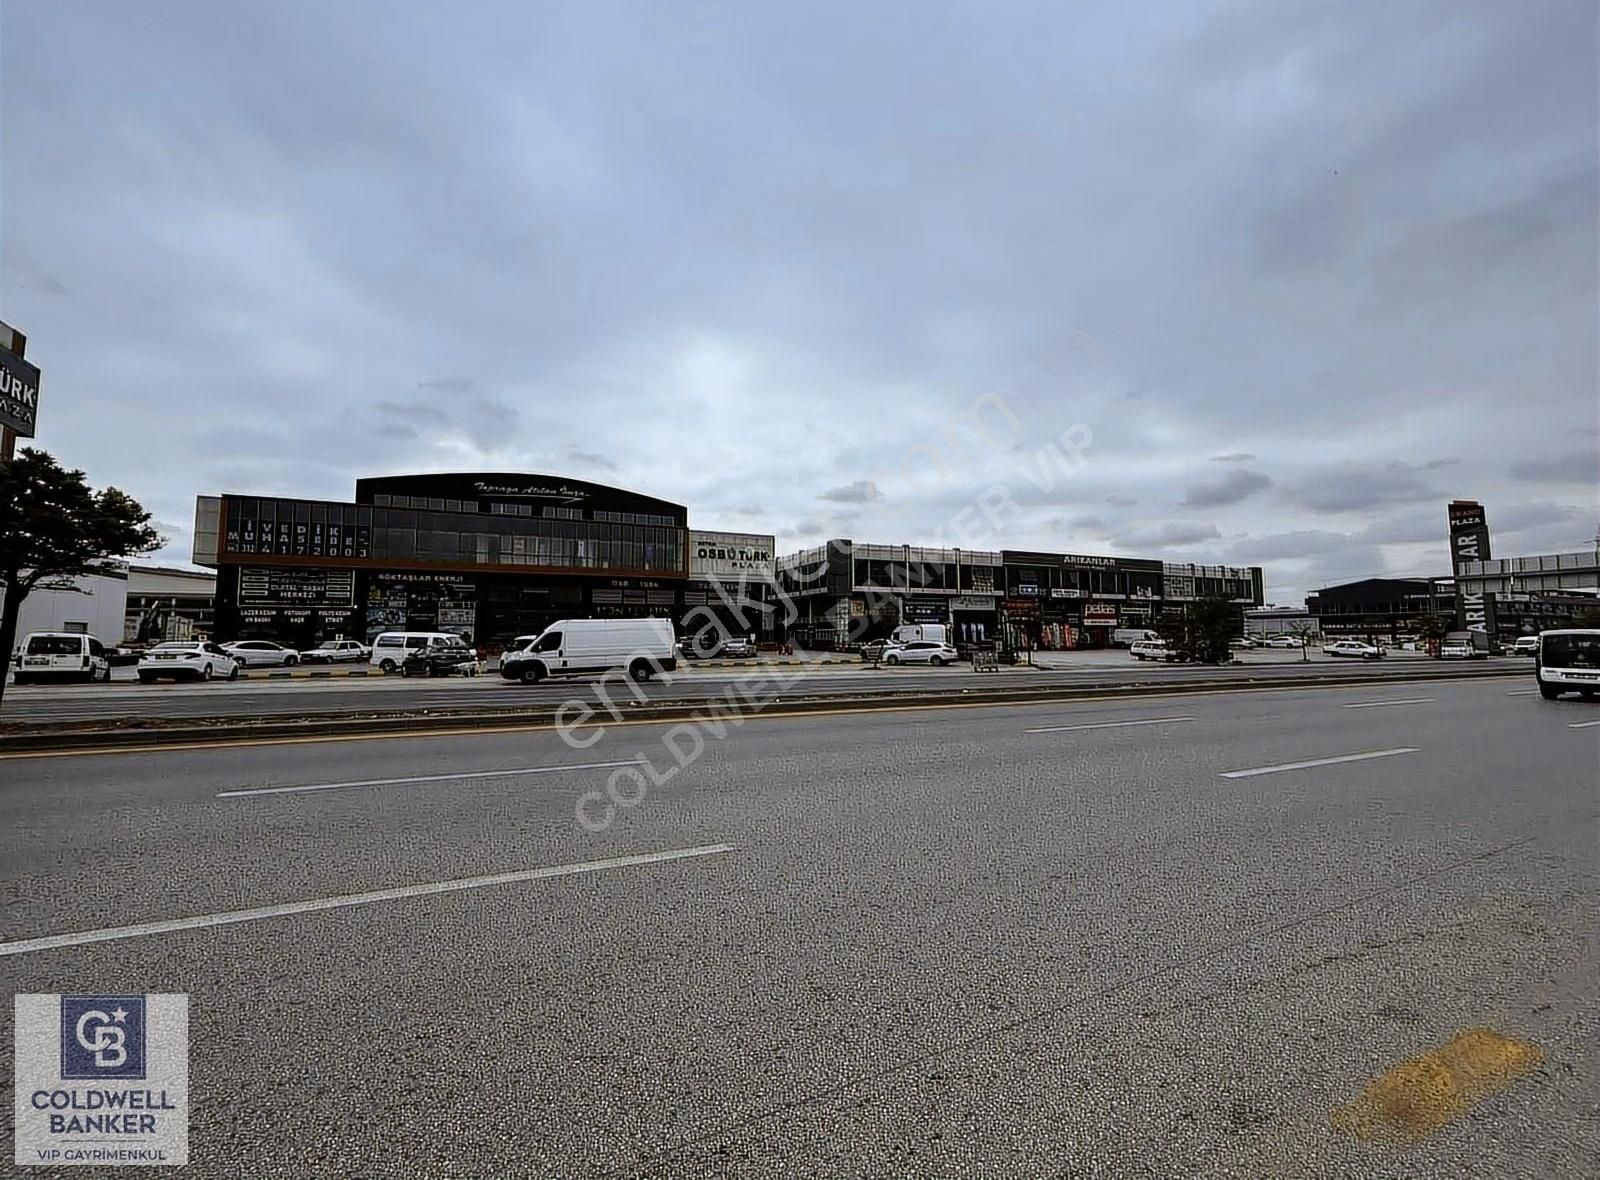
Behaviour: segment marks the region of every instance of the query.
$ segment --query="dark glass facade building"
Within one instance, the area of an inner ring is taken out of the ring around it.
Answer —
[[[357,481],[353,502],[230,494],[199,499],[195,559],[218,569],[215,628],[218,640],[260,636],[302,646],[339,634],[367,639],[384,630],[451,631],[490,647],[564,617],[677,616],[688,574],[687,514],[684,506],[608,486],[548,476],[508,473],[396,475]]]

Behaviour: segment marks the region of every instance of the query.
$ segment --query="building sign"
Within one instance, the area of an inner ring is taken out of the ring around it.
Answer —
[[[522,483],[516,484],[475,481],[472,486],[479,495],[486,496],[539,499],[564,504],[578,503],[587,498],[587,491],[565,483]]]
[[[994,598],[970,595],[952,597],[951,602],[951,610],[962,611],[972,611],[993,612],[995,605]]]
[[[354,600],[354,572],[348,570],[294,569],[251,567],[239,567],[239,600],[241,605],[291,604],[311,606],[350,606]]]
[[[476,630],[476,583],[457,575],[415,573],[373,574],[367,594],[366,638],[370,642],[379,632],[400,630],[450,632],[471,640]]]
[[[1115,626],[1118,620],[1118,608],[1112,603],[1089,603],[1084,606],[1082,615],[1084,626]]]
[[[745,578],[771,581],[774,577],[775,536],[767,535],[715,532],[690,529],[689,534],[689,577],[704,580],[738,580]]]
[[[371,529],[367,526],[341,525],[321,523],[261,520],[252,516],[235,516],[230,511],[225,538],[225,551],[229,553],[331,558],[368,558],[371,554]]]
[[[37,408],[41,370],[8,349],[0,348],[0,425],[13,430],[18,437],[31,438],[35,436]]]
[[[1057,599],[1072,599],[1081,598],[1083,593],[1080,589],[1068,587],[1051,588],[1050,597]]]
[[[905,600],[903,617],[907,623],[941,623],[947,620],[945,600],[941,598],[912,597]]]
[[[1490,535],[1482,505],[1474,501],[1456,500],[1448,504],[1448,514],[1452,568],[1456,580],[1458,625],[1470,631],[1493,632],[1492,605],[1482,593],[1468,594],[1462,571],[1467,562],[1491,560]]]
[[[1070,566],[1109,569],[1118,567],[1118,559],[1112,557],[1092,556],[1068,554],[1062,557],[1061,565]]]

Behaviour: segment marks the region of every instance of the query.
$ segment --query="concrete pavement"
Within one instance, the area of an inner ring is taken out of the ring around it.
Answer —
[[[1596,773],[1600,711],[1575,701],[1543,703],[1521,683],[1487,680],[898,714],[752,718],[672,775],[667,726],[614,726],[583,751],[549,733],[298,744],[128,755],[0,759],[0,966],[13,990],[180,990],[192,995],[193,1173],[200,1176],[965,1175],[1583,1175],[1600,1150]],[[1476,1026],[1494,1029],[1541,1052],[1539,1068],[1412,1142],[1360,1139],[1334,1117],[1387,1069]],[[597,832],[577,823],[574,806],[626,763],[642,760],[664,778]],[[278,906],[254,920],[30,949],[27,941]],[[320,908],[331,898],[526,870],[554,875]],[[683,858],[585,867],[667,851]]]

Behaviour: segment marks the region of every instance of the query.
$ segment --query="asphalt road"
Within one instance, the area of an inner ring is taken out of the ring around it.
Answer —
[[[1522,683],[1487,680],[1044,705],[755,718],[714,737],[672,777],[668,737],[692,752],[688,731],[655,724],[613,727],[581,750],[548,731],[0,759],[0,971],[12,991],[185,992],[190,995],[194,1176],[1588,1176],[1600,1154],[1600,791],[1600,709],[1572,700],[1544,703]],[[1537,1066],[1480,1095],[1426,1051],[1484,1041],[1510,1037]],[[618,780],[639,798],[596,832],[575,817],[623,761],[645,759],[664,781]],[[170,919],[179,929],[41,945],[20,942]],[[465,881],[440,892],[349,902],[348,894]],[[1427,1093],[1373,1104],[1422,1077]],[[213,919],[250,907],[278,907],[243,921]],[[467,878],[548,869],[497,884]]]
[[[495,674],[475,678],[407,679],[393,676],[142,685],[131,679],[92,685],[34,685],[8,689],[0,719],[8,723],[136,721],[147,717],[172,718],[354,714],[385,710],[501,708],[535,703],[549,708],[575,695],[582,697],[595,679],[579,678],[532,686],[509,683]],[[1255,679],[1312,674],[1331,677],[1413,672],[1419,667],[1480,671],[1512,669],[1532,671],[1531,661],[1509,658],[1451,664],[1398,654],[1377,664],[1322,658],[1303,663],[1297,652],[1250,652],[1240,665],[1221,668],[1136,662],[1124,652],[1039,653],[1039,667],[1005,667],[993,673],[974,673],[970,666],[873,668],[858,664],[826,665],[809,669],[751,664],[735,669],[689,668],[665,675],[643,689],[654,700],[694,700],[721,695],[742,676],[754,670],[778,679],[785,696],[812,696],[871,691],[1069,684],[1181,683],[1198,677]]]

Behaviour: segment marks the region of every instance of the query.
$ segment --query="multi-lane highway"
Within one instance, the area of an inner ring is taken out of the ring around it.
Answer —
[[[191,1006],[192,1175],[209,1176],[1581,1176],[1600,1158],[1600,874],[1600,710],[1577,701],[1543,702],[1519,681],[1486,679],[1039,705],[756,718],[715,731],[655,724],[612,726],[581,750],[550,731],[335,740],[93,755],[0,756],[0,971],[12,991],[187,992]]]
[[[263,679],[228,682],[142,685],[126,676],[110,684],[39,686],[8,689],[0,722],[34,723],[217,717],[284,717],[420,710],[496,709],[523,706],[550,708],[593,687],[593,677],[524,687],[491,674],[476,678],[414,679],[387,677]],[[1430,668],[1448,673],[1530,671],[1531,661],[1511,659],[1450,664],[1402,655],[1372,664],[1320,658],[1305,664],[1295,652],[1253,652],[1240,664],[1221,668],[1144,663],[1130,659],[1125,652],[1041,654],[1039,665],[976,673],[966,664],[941,669],[834,664],[800,667],[752,663],[730,668],[687,667],[644,686],[643,695],[658,701],[693,700],[719,696],[743,678],[760,678],[765,692],[790,696],[893,692],[959,691],[983,688],[1184,683],[1198,679],[1269,680],[1310,674],[1328,678],[1410,674]]]

